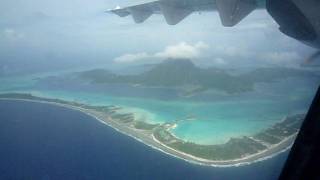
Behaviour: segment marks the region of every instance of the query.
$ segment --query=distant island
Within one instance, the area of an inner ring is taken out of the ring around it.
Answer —
[[[179,89],[183,92],[182,95],[187,97],[207,90],[217,90],[231,94],[246,92],[254,90],[254,85],[257,83],[268,83],[283,79],[290,77],[294,77],[317,76],[312,73],[304,70],[295,69],[280,67],[261,68],[245,73],[237,75],[231,75],[228,71],[220,69],[212,68],[203,69],[193,64],[191,60],[187,59],[168,59],[159,64],[155,64],[150,70],[136,75],[119,75],[104,69],[95,69],[76,73],[76,77],[83,79],[95,84],[129,84],[134,86],[153,87],[158,87],[175,88]]]
[[[305,115],[299,114],[285,117],[277,123],[270,127],[258,133],[251,136],[236,137],[232,138],[227,142],[222,144],[204,145],[188,142],[178,138],[171,133],[170,129],[175,127],[177,122],[158,124],[150,124],[144,121],[135,120],[134,114],[121,111],[122,107],[116,106],[94,106],[87,104],[57,99],[53,99],[42,97],[37,97],[30,94],[11,93],[0,94],[0,99],[8,99],[40,102],[41,103],[48,103],[78,110],[94,117],[101,122],[123,133],[141,141],[146,144],[171,155],[188,161],[204,165],[215,166],[232,166],[242,164],[246,164],[260,160],[269,157],[290,147],[293,142],[303,120]],[[193,120],[192,115],[185,120]]]

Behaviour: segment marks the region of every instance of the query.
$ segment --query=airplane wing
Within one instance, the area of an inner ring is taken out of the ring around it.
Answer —
[[[238,23],[255,9],[263,4],[261,1],[263,0],[156,0],[149,2],[135,5],[122,8],[118,7],[107,11],[116,14],[121,17],[125,17],[131,15],[133,19],[136,23],[142,23],[147,19],[153,14],[163,14],[163,15],[168,25],[176,25],[186,17],[194,12],[213,11],[218,11],[221,21],[224,26],[230,27],[235,25]]]
[[[267,10],[267,11],[278,24],[281,32],[309,46],[320,49],[320,12],[319,14],[320,5],[319,0],[242,0],[152,0],[148,2],[122,8],[118,7],[107,11],[123,17],[131,15],[136,23],[142,23],[153,14],[162,14],[169,25],[176,25],[186,17],[194,12],[211,11],[218,11],[222,24],[227,27],[231,27],[235,25],[257,8],[262,8]]]

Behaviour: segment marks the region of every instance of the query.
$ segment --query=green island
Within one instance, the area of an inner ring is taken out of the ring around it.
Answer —
[[[314,73],[302,70],[278,67],[268,68],[259,68],[253,71],[248,72],[236,75],[234,75],[225,70],[213,68],[202,68],[197,66],[189,59],[169,59],[154,65],[150,70],[134,75],[126,75],[116,74],[105,69],[96,69],[74,73],[74,76],[82,80],[86,80],[94,84],[124,84],[142,87],[151,87],[174,88],[179,90],[181,97],[191,97],[199,93],[209,90],[216,90],[224,92],[228,94],[234,94],[252,91],[257,83],[268,83],[277,81],[291,77],[318,77]]]
[[[32,101],[42,103],[48,103],[69,108],[83,112],[95,118],[101,122],[123,133],[141,141],[146,144],[169,154],[187,161],[210,166],[230,166],[251,163],[269,157],[290,147],[294,141],[295,137],[304,118],[305,114],[298,114],[285,117],[280,121],[272,126],[258,133],[251,136],[235,137],[223,144],[203,145],[185,141],[176,137],[169,131],[173,128],[182,120],[177,120],[171,123],[155,124],[150,124],[144,121],[135,120],[134,114],[123,112],[121,107],[112,105],[106,106],[95,106],[77,102],[33,96],[32,94],[14,93],[7,93],[5,94],[0,94],[0,99],[13,100]],[[194,118],[191,114],[184,120],[193,120]]]

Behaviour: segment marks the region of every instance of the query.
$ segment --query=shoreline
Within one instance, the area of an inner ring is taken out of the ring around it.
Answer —
[[[178,158],[187,162],[200,165],[218,167],[230,167],[247,165],[274,157],[275,156],[290,149],[293,143],[297,133],[296,133],[285,138],[278,143],[271,145],[264,150],[260,151],[256,153],[247,155],[243,157],[237,159],[227,160],[211,160],[193,156],[193,155],[185,153],[167,146],[154,137],[153,133],[145,130],[138,130],[122,124],[114,120],[109,116],[97,111],[62,103],[50,102],[43,100],[22,99],[16,98],[0,98],[0,100],[26,101],[28,102],[43,103],[57,106],[67,108],[73,110],[79,111],[89,116],[123,134],[129,136],[142,143],[152,148],[162,152],[173,157]]]

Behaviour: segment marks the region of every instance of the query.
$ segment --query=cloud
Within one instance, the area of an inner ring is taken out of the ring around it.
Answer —
[[[261,58],[267,61],[269,61],[273,63],[283,63],[292,62],[297,60],[301,60],[303,58],[296,52],[284,51],[286,52],[271,52],[265,53],[261,55]]]
[[[185,42],[182,42],[178,44],[174,45],[167,46],[163,51],[152,54],[145,53],[145,52],[133,54],[125,54],[121,56],[114,59],[114,62],[119,63],[132,63],[142,61],[144,61],[148,59],[157,59],[155,60],[173,58],[177,59],[178,58],[195,59],[201,57],[203,53],[203,51],[209,48],[209,45],[201,41],[194,44],[189,44]]]
[[[114,62],[121,63],[131,63],[146,59],[151,56],[146,53],[138,53],[136,54],[126,54],[121,56],[114,59]]]
[[[255,54],[252,58],[254,61],[256,66],[257,65],[261,65],[274,66],[274,65],[278,66],[295,67],[300,66],[300,63],[305,59],[303,54],[295,51],[288,50],[286,51],[273,51],[263,52]]]
[[[5,28],[2,32],[1,34],[3,34],[4,38],[11,40],[15,40],[19,39],[24,38],[24,34],[16,31],[17,30],[15,30],[11,28]]]
[[[212,49],[212,52],[216,55],[218,55],[226,57],[242,57],[246,58],[251,57],[255,54],[249,50],[247,46],[241,45],[238,46],[217,46]]]
[[[201,56],[202,51],[209,48],[209,47],[206,43],[202,42],[197,42],[196,44],[192,45],[185,42],[182,42],[176,45],[166,47],[164,51],[162,52],[157,53],[154,55],[155,57],[164,58],[196,58],[200,56]]]
[[[213,61],[215,64],[220,65],[226,65],[227,63],[223,58],[217,57],[219,58],[215,58]]]
[[[239,46],[233,46],[219,45],[210,47],[209,45],[201,41],[193,44],[184,42],[181,42],[174,45],[170,45],[164,48],[163,51],[152,53],[148,53],[144,52],[132,54],[125,54],[121,56],[114,59],[114,62],[119,63],[156,63],[160,62],[165,59],[174,58],[174,59],[183,58],[194,60],[201,64],[209,63],[210,65],[221,66],[227,66],[232,64],[243,65],[249,65],[247,66],[263,64],[274,65],[285,65],[296,64],[299,60],[303,59],[301,55],[297,52],[288,50],[280,51],[275,51],[271,50],[267,51],[260,51],[255,49],[251,49],[243,44],[239,44]]]
[[[240,30],[256,30],[265,29],[270,27],[270,24],[263,22],[251,22],[253,23],[249,23],[244,25],[240,25],[237,27],[236,28]]]

